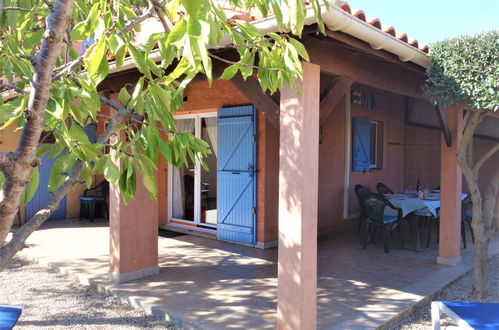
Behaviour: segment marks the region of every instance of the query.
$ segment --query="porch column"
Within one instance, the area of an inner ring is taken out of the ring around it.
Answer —
[[[441,180],[440,184],[441,190],[440,227],[439,255],[436,263],[453,266],[460,264],[462,261],[460,250],[461,238],[460,239],[461,216],[462,173],[456,159],[457,147],[462,137],[463,127],[463,108],[451,107],[444,110],[445,119],[446,118],[452,141],[451,146],[447,147],[444,137],[441,135]]]
[[[118,185],[110,185],[109,199],[110,237],[110,263],[109,280],[115,283],[121,283],[157,274],[159,273],[158,258],[158,202],[150,199],[148,190],[143,185],[140,173],[137,173],[137,184],[135,196],[125,205]],[[121,165],[117,163],[118,169]]]
[[[279,205],[278,279],[278,296],[277,329],[316,329],[317,293],[317,231],[319,122],[320,66],[308,63],[303,63],[304,78],[296,84],[301,96],[296,94],[294,89],[287,86],[281,91],[280,112]]]

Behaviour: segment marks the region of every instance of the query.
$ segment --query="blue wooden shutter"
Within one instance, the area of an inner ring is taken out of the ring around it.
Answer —
[[[46,206],[49,201],[51,197],[48,187],[49,179],[52,168],[54,163],[57,158],[50,159],[47,152],[42,159],[42,164],[39,168],[39,174],[40,180],[38,188],[31,201],[25,205],[25,221],[29,220],[39,209]],[[52,213],[48,220],[58,220],[66,218],[66,196],[60,201],[60,207]]]
[[[97,136],[96,135],[96,124],[94,123],[92,123],[84,127],[84,131],[85,131],[91,143],[95,143],[96,141]]]
[[[371,163],[370,159],[371,149],[371,131],[372,127],[369,119],[354,118],[353,121],[353,171],[369,171]]]
[[[254,211],[256,204],[256,181],[255,176],[256,144],[255,109],[252,105],[240,107],[226,108],[219,109],[218,114],[218,211],[217,237],[220,239],[250,244],[255,244],[256,228],[256,215]]]

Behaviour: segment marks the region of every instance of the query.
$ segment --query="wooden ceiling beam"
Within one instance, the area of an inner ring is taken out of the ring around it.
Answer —
[[[323,120],[327,118],[338,104],[351,86],[353,82],[352,80],[346,77],[340,77],[335,83],[323,100],[321,100],[320,107],[321,111],[320,115],[320,119]]]
[[[274,101],[270,95],[263,93],[259,83],[254,77],[248,77],[245,81],[239,73],[231,79],[234,84],[251,102],[257,109],[265,114],[265,116],[273,126],[279,129],[279,121],[280,109],[279,104]]]
[[[421,99],[426,99],[422,92],[422,88],[426,81],[426,77],[424,71],[420,72],[406,69],[403,65],[399,65],[361,54],[357,51],[338,46],[331,42],[326,40],[321,40],[312,36],[304,36],[301,41],[305,46],[310,57],[311,62],[320,65],[323,72],[332,75],[338,75],[350,78],[355,82],[399,94],[413,97]]]
[[[451,147],[452,145],[451,133],[449,129],[445,115],[442,109],[437,105],[435,105],[434,109],[435,109],[440,126],[443,135],[445,140],[446,144],[447,147]]]

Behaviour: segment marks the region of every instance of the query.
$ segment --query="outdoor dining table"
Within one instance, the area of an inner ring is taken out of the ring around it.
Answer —
[[[415,251],[421,251],[420,236],[417,221],[418,218],[414,212],[421,214],[426,214],[429,216],[437,217],[440,206],[440,191],[431,192],[423,199],[415,197],[418,196],[415,191],[405,192],[407,193],[395,194],[388,194],[384,196],[397,208],[402,209],[402,217],[409,219],[411,234],[414,241]],[[385,213],[392,215],[393,210],[389,210]],[[463,200],[467,195],[462,193],[461,200]]]

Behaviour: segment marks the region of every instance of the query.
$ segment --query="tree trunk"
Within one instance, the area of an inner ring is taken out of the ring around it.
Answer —
[[[493,215],[499,187],[499,167],[491,180],[485,193],[480,192],[478,181],[480,168],[495,151],[497,151],[497,146],[495,146],[487,153],[474,165],[472,164],[473,158],[472,151],[473,137],[476,128],[486,115],[488,111],[482,110],[475,110],[471,115],[464,131],[458,150],[457,159],[462,171],[471,195],[473,206],[472,226],[475,237],[474,256],[474,283],[473,294],[480,299],[488,296],[487,260],[488,247],[492,236],[494,232]]]
[[[488,284],[487,269],[487,253],[488,247],[490,240],[486,239],[476,239],[474,247],[474,258],[475,266],[473,271],[474,277],[473,295],[478,298],[482,299],[488,296],[489,290]]]
[[[25,124],[16,150],[9,162],[1,167],[5,175],[5,180],[3,188],[3,199],[0,204],[0,246],[3,245],[18,211],[22,194],[25,188],[29,172],[32,167],[40,165],[35,160],[35,156],[43,126],[44,115],[52,85],[52,76],[56,60],[59,55],[63,38],[71,19],[73,0],[59,0],[54,4],[52,13],[47,17],[47,24],[40,52],[37,57],[32,85],[34,86],[29,98],[27,107],[24,111],[25,117]]]

